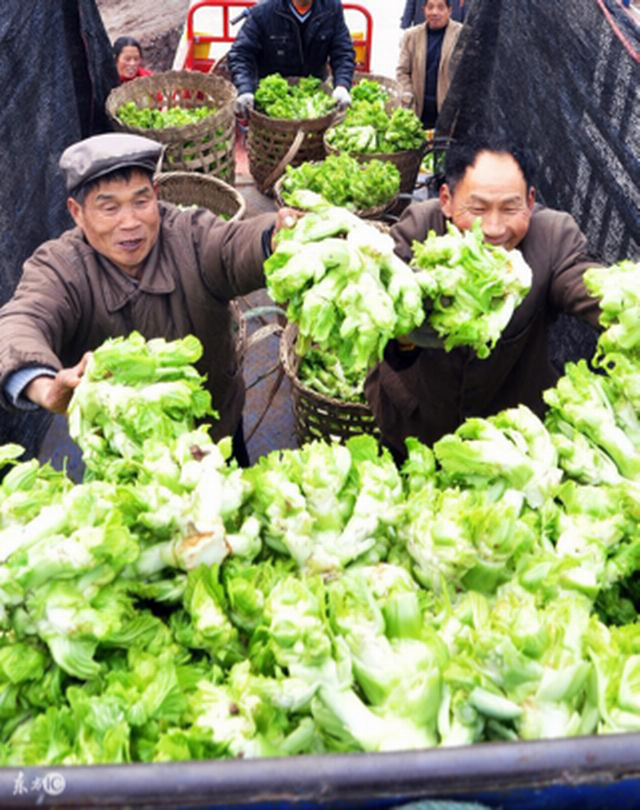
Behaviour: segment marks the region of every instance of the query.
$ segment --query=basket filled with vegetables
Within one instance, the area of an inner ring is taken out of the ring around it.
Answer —
[[[398,169],[392,163],[380,161],[371,161],[363,165],[354,158],[346,154],[328,156],[324,161],[305,163],[297,167],[287,166],[285,175],[277,181],[273,191],[278,206],[291,206],[293,196],[296,191],[305,190],[315,192],[333,205],[342,206],[352,211],[362,218],[376,218],[394,206],[398,196],[400,185],[400,175]]]
[[[423,156],[428,146],[426,134],[422,124],[413,111],[398,107],[389,111],[383,100],[361,101],[356,100],[341,122],[327,130],[324,139],[327,152],[333,154],[346,152],[361,162],[380,160],[391,162],[398,168],[401,176],[400,193],[409,195],[413,192]]]
[[[233,221],[242,219],[246,211],[246,204],[242,195],[232,186],[217,178],[192,172],[166,172],[156,176],[159,200],[186,207],[194,206],[208,209],[217,216],[227,221]]]
[[[381,359],[388,340],[408,333],[425,319],[421,290],[411,269],[394,254],[394,241],[375,224],[365,222],[345,209],[331,206],[310,191],[299,191],[292,194],[291,202],[295,207],[312,211],[291,229],[279,232],[277,249],[265,264],[266,289],[277,304],[287,302],[287,316],[290,324],[281,343],[281,361],[292,386],[298,438],[302,442],[315,438],[344,441],[360,433],[376,433],[373,418],[363,398],[364,380],[369,370]]]
[[[333,122],[336,111],[336,105],[327,88],[320,80],[313,77],[295,78],[285,78],[276,73],[261,79],[255,94],[255,108],[250,111],[247,144],[250,171],[262,193],[268,193],[287,166],[322,159],[325,155],[323,139],[325,131]]]
[[[192,71],[169,71],[126,83],[113,90],[107,99],[106,110],[116,129],[149,137],[165,145],[163,167],[164,171],[189,171],[217,177],[231,184],[235,182],[235,120],[233,109],[236,92],[232,84],[221,77]]]

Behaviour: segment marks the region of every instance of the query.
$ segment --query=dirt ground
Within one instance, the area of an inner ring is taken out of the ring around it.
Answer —
[[[139,40],[144,50],[145,59],[144,63],[147,68],[157,71],[170,69],[186,17],[189,6],[189,0],[163,0],[162,4],[154,0],[95,0],[100,11],[106,30],[112,42],[120,36],[126,35],[134,37]]]

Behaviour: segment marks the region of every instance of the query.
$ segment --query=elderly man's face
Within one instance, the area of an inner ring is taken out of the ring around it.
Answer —
[[[506,153],[485,152],[479,153],[474,164],[469,167],[452,192],[446,184],[441,187],[440,200],[442,211],[461,230],[469,229],[475,220],[480,218],[485,239],[489,243],[511,249],[520,243],[528,231],[534,203],[535,192],[533,188],[528,189],[520,167],[514,158]]]
[[[451,15],[451,9],[444,0],[428,0],[424,5],[424,13],[426,22],[431,30],[438,30],[444,28],[449,22]]]
[[[160,227],[160,215],[155,190],[148,176],[135,170],[128,181],[118,180],[106,180],[90,191],[82,205],[72,198],[68,200],[69,210],[75,222],[81,229],[92,248],[115,264],[123,273],[138,278],[142,264],[157,241]]]

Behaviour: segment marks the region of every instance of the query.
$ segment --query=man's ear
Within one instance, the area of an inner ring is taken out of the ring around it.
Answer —
[[[71,216],[78,227],[82,227],[83,217],[83,213],[81,204],[77,200],[70,196],[67,200],[67,207]]]
[[[532,211],[535,203],[535,189],[532,185],[529,190],[527,198],[527,205],[530,211]]]
[[[452,194],[447,184],[445,183],[440,187],[439,194],[439,199],[442,212],[446,218],[451,219],[453,214],[453,203]]]

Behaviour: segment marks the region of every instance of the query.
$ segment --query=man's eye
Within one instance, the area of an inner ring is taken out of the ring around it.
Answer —
[[[477,216],[481,216],[485,213],[485,209],[481,207],[478,206],[474,206],[469,208],[469,212],[474,215]]]
[[[514,215],[520,212],[520,207],[516,206],[512,206],[505,208],[504,211],[507,215]]]

